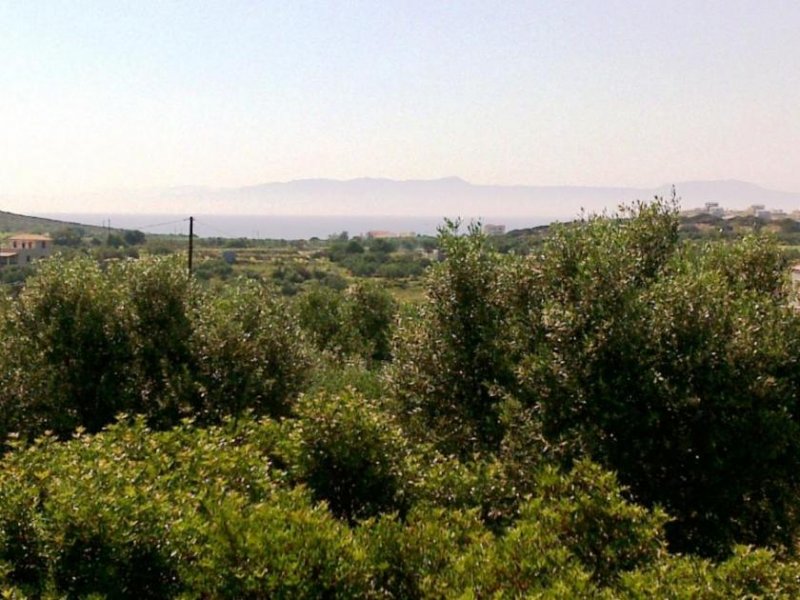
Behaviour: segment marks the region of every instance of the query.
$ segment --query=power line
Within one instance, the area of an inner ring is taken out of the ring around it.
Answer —
[[[204,221],[201,221],[195,218],[194,221],[195,223],[203,225],[203,226],[213,230],[225,237],[236,239],[242,236],[237,236],[228,231],[223,230]]]
[[[159,223],[149,225],[141,226],[137,228],[141,230],[167,226],[185,222],[189,221],[190,218],[185,218],[181,219],[175,220],[167,222]]]

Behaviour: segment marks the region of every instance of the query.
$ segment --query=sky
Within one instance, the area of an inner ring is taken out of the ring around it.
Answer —
[[[0,0],[0,198],[76,195],[106,191],[188,186],[232,187],[295,179],[376,177],[423,179],[457,176],[479,184],[626,186],[644,187],[685,180],[742,179],[773,189],[800,192],[800,3],[796,0],[743,0],[447,1],[178,1]]]

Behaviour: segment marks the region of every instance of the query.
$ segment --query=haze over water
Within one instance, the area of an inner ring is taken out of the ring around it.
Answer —
[[[193,215],[195,219],[194,234],[200,237],[248,238],[261,239],[309,239],[313,237],[323,238],[346,231],[351,236],[363,235],[370,231],[378,230],[401,234],[435,235],[439,226],[443,225],[443,219],[431,217],[373,216],[321,216],[251,215]],[[123,229],[137,229],[146,233],[188,235],[188,215],[135,214],[47,213],[37,216],[69,222]],[[497,218],[484,218],[481,223],[504,224],[507,230],[532,227],[548,223],[551,219],[519,218]]]

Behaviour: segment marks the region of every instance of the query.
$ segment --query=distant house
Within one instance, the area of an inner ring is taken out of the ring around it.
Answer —
[[[392,238],[396,237],[396,234],[392,232],[383,230],[373,230],[366,233],[366,237],[369,239],[381,239]]]
[[[21,233],[12,236],[7,239],[0,248],[0,266],[9,265],[25,265],[37,259],[47,257],[52,253],[53,241],[51,237],[46,235],[29,234]]]
[[[484,224],[483,227],[483,232],[487,235],[491,236],[502,235],[505,233],[505,225],[497,224]]]
[[[796,287],[800,287],[800,263],[799,263],[792,266],[791,271],[791,280],[792,284]]]

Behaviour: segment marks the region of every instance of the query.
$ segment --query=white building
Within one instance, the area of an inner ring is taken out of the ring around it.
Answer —
[[[7,265],[24,265],[29,263],[36,259],[48,256],[52,253],[53,242],[51,237],[46,235],[28,234],[22,233],[11,236],[7,239],[0,248],[0,266]]]

